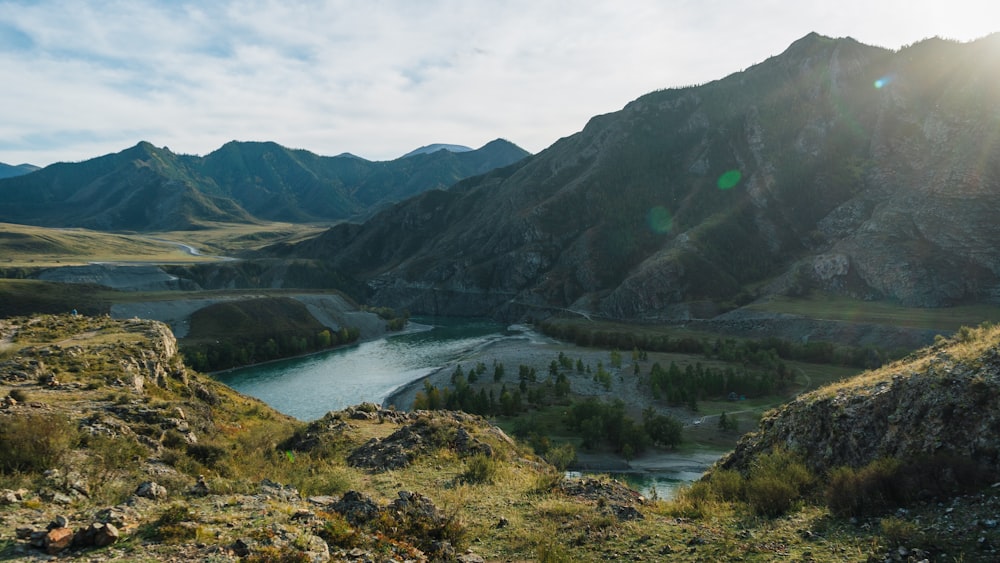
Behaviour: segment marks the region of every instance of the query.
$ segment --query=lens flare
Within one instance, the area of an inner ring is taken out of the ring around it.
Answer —
[[[722,190],[727,190],[733,188],[740,182],[742,175],[739,170],[729,170],[721,175],[718,180],[717,183],[718,188]]]
[[[655,206],[648,211],[647,221],[652,231],[659,234],[664,234],[670,232],[672,225],[672,218],[668,210],[661,206]]]
[[[892,80],[891,76],[884,76],[874,81],[874,87],[877,89],[881,89],[890,84]]]

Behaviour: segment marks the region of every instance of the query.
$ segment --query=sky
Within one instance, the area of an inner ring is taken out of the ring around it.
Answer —
[[[205,155],[229,141],[269,141],[330,156],[348,152],[372,160],[390,160],[426,144],[447,143],[478,147],[502,137],[534,153],[582,129],[590,117],[620,110],[626,103],[654,90],[704,83],[744,69],[779,53],[810,31],[894,49],[935,36],[967,42],[1000,30],[1000,9],[993,0],[497,0],[362,0],[352,1],[244,0],[0,0],[0,163],[39,165],[79,161],[126,149],[144,140],[177,153]]]

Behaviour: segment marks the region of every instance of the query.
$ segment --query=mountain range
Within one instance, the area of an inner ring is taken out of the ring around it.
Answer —
[[[13,177],[23,175],[41,169],[38,167],[30,164],[10,165],[0,162],[0,179]]]
[[[303,150],[290,149],[271,142],[231,142],[203,157],[176,154],[143,141],[127,150],[81,162],[54,164],[30,174],[0,180],[0,221],[55,227],[83,227],[101,230],[159,231],[195,228],[206,222],[251,222],[260,220],[296,222],[330,222],[367,215],[383,205],[409,197],[427,189],[447,187],[460,179],[515,162],[529,154],[510,142],[497,139],[474,151],[440,150],[377,163],[351,155],[325,157]]]
[[[967,44],[932,38],[895,51],[812,33],[793,43],[786,51],[745,70],[704,85],[651,92],[613,113],[592,118],[583,130],[514,165],[459,182],[448,190],[431,190],[387,209],[363,224],[340,224],[312,240],[271,248],[272,255],[322,259],[368,283],[372,301],[437,314],[522,314],[538,309],[568,309],[616,318],[662,320],[713,316],[767,294],[799,294],[814,289],[923,307],[994,301],[1000,296],[1000,133],[1000,33]]]
[[[177,155],[147,143],[82,163],[53,165],[31,174],[0,180],[0,221],[117,230],[153,231],[193,228],[210,221],[343,221],[310,240],[265,248],[256,257],[307,260],[367,291],[360,299],[425,314],[521,316],[564,309],[612,318],[660,321],[712,318],[764,296],[804,294],[816,290],[921,308],[1000,300],[1000,140],[1000,33],[966,43],[931,38],[895,51],[811,33],[760,64],[708,84],[650,92],[618,111],[592,118],[583,129],[533,156],[501,139],[474,151],[451,145],[430,145],[392,162],[371,162],[352,155],[325,157],[268,143],[229,143],[205,157]]]

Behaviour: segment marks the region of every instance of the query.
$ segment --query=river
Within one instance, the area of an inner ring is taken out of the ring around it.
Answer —
[[[549,341],[526,328],[508,327],[492,321],[448,318],[419,318],[412,321],[406,333],[318,354],[264,364],[216,374],[217,379],[241,393],[260,399],[279,411],[302,420],[314,420],[330,412],[365,402],[380,404],[395,391],[442,368],[475,359],[479,351],[503,341],[515,341],[522,347]],[[613,474],[646,495],[670,499],[678,486],[698,478],[712,461],[711,456],[698,456],[693,460],[669,454],[651,454],[654,459],[635,460],[634,471]]]
[[[365,402],[380,403],[396,389],[463,358],[477,349],[497,340],[519,337],[520,333],[506,329],[505,325],[482,319],[427,318],[414,320],[406,333],[318,354],[259,365],[217,374],[217,379],[241,393],[261,399],[277,410],[302,420],[315,420],[328,412]]]

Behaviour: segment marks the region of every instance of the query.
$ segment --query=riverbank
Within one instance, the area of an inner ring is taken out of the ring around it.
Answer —
[[[465,373],[480,361],[487,366],[487,373],[482,377],[492,385],[493,362],[503,363],[505,374],[501,383],[510,386],[517,386],[519,366],[525,365],[535,369],[540,380],[547,378],[550,364],[563,353],[574,362],[581,360],[584,365],[595,366],[600,363],[615,373],[610,389],[595,381],[590,373],[567,372],[574,396],[596,397],[606,401],[622,400],[631,415],[638,418],[644,409],[652,406],[659,412],[668,412],[690,428],[700,417],[681,409],[666,409],[659,403],[655,404],[647,389],[643,388],[629,370],[630,361],[626,359],[621,370],[610,368],[610,353],[605,350],[581,347],[549,338],[526,327],[513,327],[521,333],[483,344],[450,365],[443,366],[424,376],[399,386],[383,400],[383,407],[392,407],[402,410],[411,410],[417,393],[423,390],[426,382],[438,388],[450,387],[456,365],[462,365]],[[722,450],[678,451],[651,448],[644,453],[628,461],[613,452],[577,452],[577,459],[568,469],[590,473],[683,474],[693,479],[705,472],[726,452]]]

